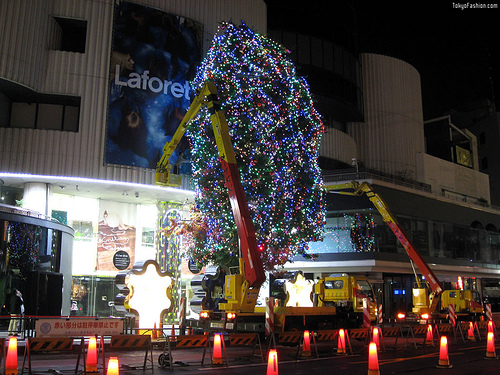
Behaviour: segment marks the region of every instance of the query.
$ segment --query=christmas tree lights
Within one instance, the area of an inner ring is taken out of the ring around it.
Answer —
[[[228,22],[221,26],[192,84],[198,90],[206,80],[212,80],[217,86],[230,131],[244,190],[256,231],[256,238],[263,251],[263,260],[267,269],[271,270],[286,263],[293,255],[306,253],[308,242],[321,239],[325,218],[325,205],[323,183],[320,169],[317,162],[323,125],[319,115],[314,107],[309,88],[305,80],[297,76],[294,66],[284,48],[262,35],[255,33],[244,25],[238,27]],[[238,237],[225,185],[207,109],[203,108],[191,122],[188,133],[192,149],[192,161],[193,177],[197,190],[195,210],[200,212],[205,219],[203,236],[196,237],[188,252],[191,258],[201,264],[222,264],[230,266],[238,263]]]

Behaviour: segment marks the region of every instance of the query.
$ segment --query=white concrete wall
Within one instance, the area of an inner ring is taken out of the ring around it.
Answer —
[[[362,63],[365,118],[365,122],[353,123],[348,123],[348,133],[356,142],[359,154],[357,159],[368,167],[387,173],[411,178],[415,176],[416,170],[416,154],[425,150],[422,104],[421,95],[420,76],[416,69],[404,61],[387,56],[371,54],[361,54]]]
[[[20,84],[40,93],[82,96],[78,133],[48,130],[9,128],[0,128],[0,171],[18,173],[63,176],[73,176],[149,184],[154,184],[154,171],[129,167],[105,166],[103,161],[106,126],[108,80],[114,0],[0,0],[0,23],[2,30],[0,37],[0,78]],[[238,24],[242,21],[257,32],[265,33],[267,28],[266,7],[263,0],[135,0],[134,2],[154,7],[201,22],[204,26],[203,38],[204,52],[208,48],[220,22],[232,21]],[[55,22],[52,17],[63,17],[87,20],[86,53],[79,53],[51,50],[51,45],[54,40]]]
[[[417,180],[431,185],[433,194],[442,195],[444,189],[446,195],[458,199],[460,195],[464,195],[465,201],[473,201],[476,199],[483,198],[490,202],[489,178],[488,175],[472,169],[440,159],[424,153],[417,153]],[[450,196],[447,192],[455,192],[456,196]]]

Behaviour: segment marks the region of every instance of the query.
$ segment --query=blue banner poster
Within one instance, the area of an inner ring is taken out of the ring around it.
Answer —
[[[203,25],[187,18],[170,14],[157,9],[123,1],[116,6],[109,77],[108,110],[105,155],[105,164],[131,166],[154,169],[162,153],[163,146],[170,140],[189,106],[191,91],[189,81],[193,79],[201,59]],[[189,152],[188,143],[185,139],[177,149],[171,161],[178,164],[180,173],[189,173]]]

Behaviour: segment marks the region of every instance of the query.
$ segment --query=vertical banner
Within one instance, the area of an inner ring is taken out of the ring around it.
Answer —
[[[190,87],[189,80],[193,78],[201,58],[202,40],[202,25],[192,20],[141,5],[124,1],[116,5],[109,76],[108,111],[105,158],[105,163],[150,168],[155,168],[166,142],[171,139],[190,104]],[[183,141],[170,161],[177,162],[180,172],[190,172],[188,141]]]
[[[98,226],[97,261],[96,270],[105,271],[116,271],[120,270],[131,269],[134,263],[135,259],[136,227],[136,205],[109,201],[101,200],[100,205],[100,220]]]
[[[174,303],[174,312],[169,313],[167,317],[167,322],[172,322],[178,319],[175,312],[179,308],[180,298],[182,242],[182,225],[181,227],[182,216],[181,209],[182,205],[174,202],[161,202],[159,205],[159,217],[157,260],[161,271],[171,273],[173,280],[172,296]]]

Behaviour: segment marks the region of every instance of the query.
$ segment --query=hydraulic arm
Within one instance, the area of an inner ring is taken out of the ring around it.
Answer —
[[[219,157],[224,174],[225,182],[239,238],[240,256],[243,260],[240,264],[240,272],[244,277],[244,290],[241,298],[245,299],[248,294],[251,301],[239,301],[244,305],[255,305],[254,298],[258,292],[260,287],[265,280],[265,275],[255,235],[255,229],[248,209],[248,205],[242,185],[225,115],[221,107],[216,87],[213,82],[206,81],[194,99],[173,137],[163,148],[163,154],[157,165],[155,179],[157,184],[168,185],[169,176],[172,172],[172,166],[168,161],[185,133],[191,119],[195,117],[202,106],[206,106],[210,114],[210,119],[212,123]]]
[[[401,227],[394,216],[390,211],[387,204],[378,194],[374,192],[370,184],[366,182],[359,183],[358,181],[351,181],[353,182],[334,185],[330,185],[326,187],[327,190],[341,194],[359,196],[365,194],[379,212],[384,220],[396,236],[406,251],[413,265],[414,262],[427,281],[432,292],[429,296],[430,306],[430,311],[435,312],[439,300],[438,296],[443,292],[440,282],[421,255],[413,245],[410,240]],[[423,289],[417,275],[415,275],[417,283],[419,289]]]

